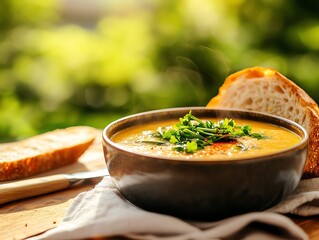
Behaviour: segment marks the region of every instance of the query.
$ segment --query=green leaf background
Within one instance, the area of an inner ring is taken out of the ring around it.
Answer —
[[[291,0],[263,0],[259,1],[237,0],[193,0],[177,1],[143,0],[129,1],[39,0],[2,0],[0,7],[0,142],[14,141],[57,128],[75,125],[86,125],[102,128],[117,118],[138,112],[163,108],[185,106],[204,106],[215,95],[226,76],[238,70],[256,65],[275,68],[302,87],[318,102],[319,84],[319,3],[308,0],[303,1]]]

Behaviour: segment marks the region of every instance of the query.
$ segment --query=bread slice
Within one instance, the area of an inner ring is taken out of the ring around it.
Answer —
[[[295,121],[304,127],[307,131],[309,135],[309,142],[308,155],[304,171],[303,178],[319,177],[319,111],[317,103],[302,89],[293,82],[278,72],[270,68],[252,67],[235,73],[227,77],[223,85],[220,87],[218,95],[211,99],[206,107],[214,107],[233,108],[257,111],[273,114]]]
[[[85,126],[76,126],[63,129],[59,129],[39,135],[14,143],[5,144],[0,147],[0,181],[10,180],[28,177],[36,174],[57,168],[75,162],[90,145],[94,141],[97,131],[93,128]]]

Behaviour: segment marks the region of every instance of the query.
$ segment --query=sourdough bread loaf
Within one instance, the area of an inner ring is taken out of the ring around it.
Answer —
[[[97,133],[95,129],[87,126],[76,126],[63,129],[59,129],[39,135],[17,142],[1,145],[0,146],[0,181],[10,180],[28,177],[36,174],[50,170],[70,164],[76,161],[95,139]]]
[[[270,68],[256,67],[252,67],[235,73],[227,77],[223,85],[220,87],[218,95],[211,99],[206,107],[214,107],[233,108],[257,111],[268,113],[283,117],[295,121],[304,127],[307,131],[309,135],[309,144],[308,155],[304,171],[303,178],[319,177],[319,111],[317,103],[302,89],[293,82],[278,72]]]

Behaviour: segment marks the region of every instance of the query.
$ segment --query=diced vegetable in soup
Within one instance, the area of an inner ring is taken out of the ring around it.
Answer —
[[[298,135],[287,129],[268,123],[249,120],[235,119],[199,119],[190,113],[177,120],[170,120],[153,122],[128,128],[119,132],[112,137],[112,141],[133,152],[162,157],[167,157],[189,159],[212,160],[242,159],[271,154],[292,147],[302,140]]]

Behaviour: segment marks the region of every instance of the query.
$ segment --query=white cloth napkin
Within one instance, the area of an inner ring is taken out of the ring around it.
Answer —
[[[133,205],[125,199],[113,185],[109,177],[105,177],[95,188],[87,192],[82,193],[78,195],[69,209],[61,223],[57,227],[29,240],[52,239],[56,240],[63,239],[82,239],[92,237],[107,236],[123,236],[131,239],[158,240],[166,239],[171,240],[181,240],[192,239],[196,240],[209,239],[225,239],[229,240],[238,239],[308,239],[306,233],[291,220],[282,214],[289,213],[297,214],[303,216],[315,215],[319,213],[319,179],[314,179],[302,180],[294,193],[284,201],[269,210],[262,212],[255,212],[241,215],[214,222],[197,222],[185,221],[176,217],[145,211]]]

